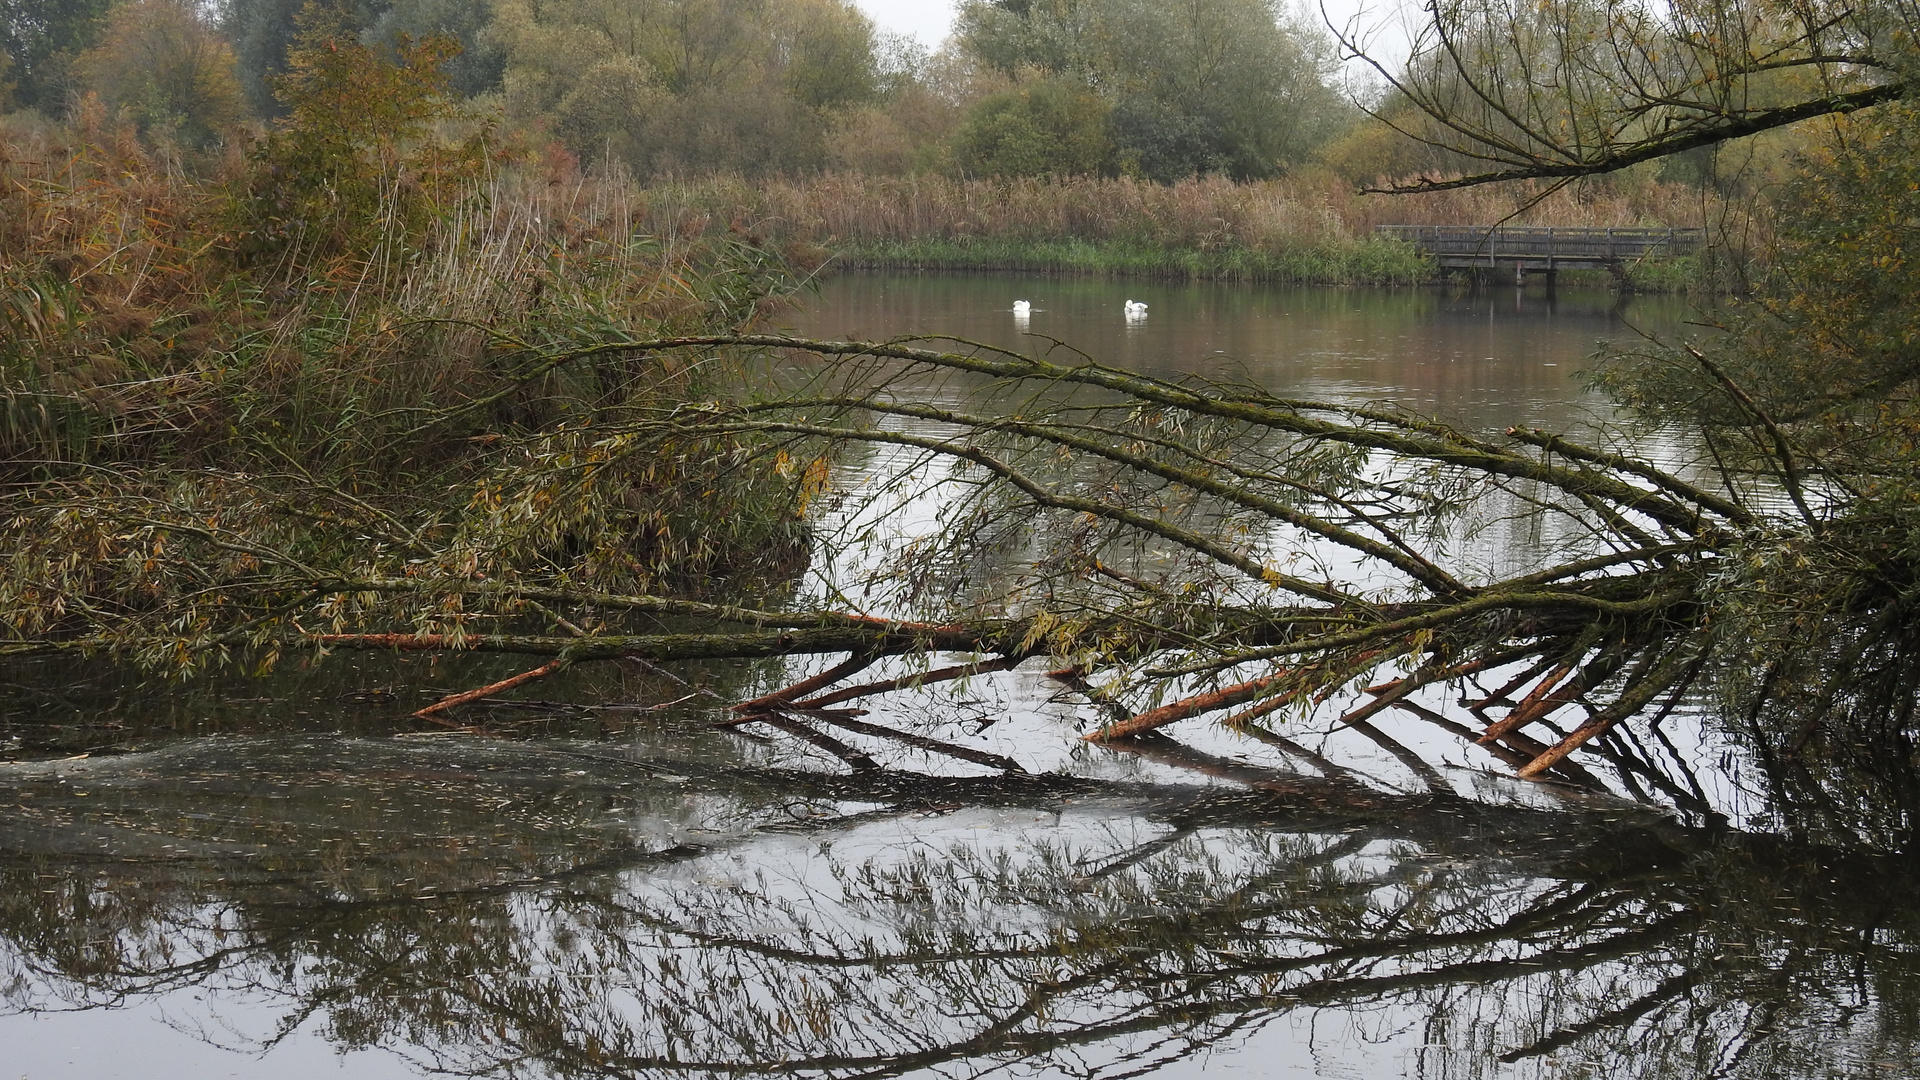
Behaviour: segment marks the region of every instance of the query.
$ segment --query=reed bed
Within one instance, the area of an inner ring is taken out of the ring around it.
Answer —
[[[720,227],[773,240],[806,261],[835,256],[840,265],[913,269],[1023,270],[1125,276],[1340,283],[1403,284],[1430,279],[1434,270],[1400,245],[1373,236],[1380,224],[1527,224],[1577,226],[1717,225],[1728,210],[1716,197],[1683,185],[1628,181],[1549,191],[1511,186],[1404,196],[1364,195],[1330,174],[1313,174],[1257,184],[1201,177],[1166,186],[1123,178],[968,180],[937,176],[883,177],[841,173],[754,182],[725,177],[656,185],[647,191],[646,228],[659,235],[689,235]]]
[[[348,233],[322,220],[263,258],[232,223],[261,218],[246,173],[191,180],[111,130],[0,137],[0,550],[0,641],[69,641],[179,672],[221,663],[291,626],[374,627],[381,633],[466,633],[437,592],[315,599],[311,586],[259,589],[260,580],[299,567],[341,580],[574,582],[620,591],[712,589],[734,575],[779,584],[782,562],[805,553],[806,527],[797,510],[805,476],[741,440],[689,440],[630,469],[584,468],[605,418],[703,400],[732,375],[725,363],[694,364],[603,349],[575,364],[551,359],[612,340],[743,329],[795,284],[780,260],[727,234],[652,239],[636,229],[641,201],[629,186],[577,177],[565,182],[516,173],[476,178],[418,215],[382,215],[371,233]],[[508,606],[484,615],[505,625],[526,613]]]
[[[232,204],[245,196],[232,175],[194,181],[167,167],[125,133],[81,125],[70,132],[27,132],[0,139],[0,395],[7,407],[0,442],[22,461],[98,464],[151,460],[225,460],[236,452],[235,424],[273,422],[288,447],[324,430],[378,444],[381,415],[413,425],[407,412],[477,394],[501,378],[500,335],[541,343],[625,325],[651,334],[742,326],[786,280],[770,261],[751,268],[725,236],[657,239],[636,232],[641,201],[629,185],[578,178],[559,184],[514,174],[478,181],[439,209],[417,234],[390,229],[363,244],[317,256],[293,248],[268,261],[250,261],[235,253]],[[476,432],[449,428],[440,434],[458,441]]]

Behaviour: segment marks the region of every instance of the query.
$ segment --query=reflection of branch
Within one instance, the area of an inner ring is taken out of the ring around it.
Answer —
[[[1430,792],[1449,792],[1451,788],[1440,774],[1429,764],[1398,741],[1385,734],[1364,719],[1344,721],[1345,725],[1382,748],[1412,772]]]
[[[543,1069],[570,1076],[781,1075],[890,1076],[988,1057],[1034,1059],[1147,1032],[1153,1044],[1181,1037],[1197,1048],[1291,1010],[1389,1003],[1415,1011],[1456,1007],[1460,995],[1488,994],[1496,1007],[1526,995],[1530,1012],[1504,1017],[1510,1028],[1552,1033],[1503,1059],[1523,1060],[1633,1025],[1718,967],[1674,975],[1686,938],[1751,942],[1774,931],[1743,921],[1752,888],[1766,878],[1770,840],[1720,836],[1734,858],[1687,863],[1607,815],[1505,811],[1383,795],[1379,806],[1319,813],[1293,830],[1317,834],[1271,846],[1278,801],[1194,796],[1192,789],[1079,783],[1081,790],[1126,792],[1128,802],[1172,806],[1172,832],[1097,862],[1045,846],[1003,871],[989,848],[981,877],[944,878],[915,862],[870,878],[868,865],[835,863],[834,880],[708,887],[696,870],[663,886],[659,875],[622,873],[626,855],[572,888],[489,888],[497,902],[475,909],[405,897],[363,903],[279,902],[274,883],[224,876],[208,887],[257,919],[241,933],[272,926],[229,959],[259,958],[259,988],[293,998],[295,1018],[330,1011],[365,1023],[335,1027],[333,1037],[375,1045],[410,1040],[471,1074]],[[1744,999],[1716,991],[1745,986],[1745,971],[1700,997],[1702,1028]],[[1428,855],[1382,854],[1413,829],[1437,838]],[[1616,1007],[1613,987],[1665,978],[1653,992]],[[1844,863],[1834,871],[1872,875],[1881,896],[1883,865]],[[31,924],[67,944],[79,936],[37,917]],[[1807,925],[1778,905],[1783,934],[1800,935]],[[739,777],[752,784],[788,774],[747,769]],[[1591,844],[1569,834],[1583,824],[1597,828]],[[1249,831],[1220,835],[1221,822],[1247,822]],[[1864,948],[1853,928],[1831,932]],[[1462,871],[1463,851],[1482,857]]]
[[[1225,759],[1204,752],[1161,733],[1152,733],[1112,742],[1113,748],[1131,752],[1153,761],[1192,770],[1211,777],[1230,780],[1317,811],[1381,812],[1396,796],[1346,780],[1282,772],[1253,764]]]
[[[1653,990],[1629,1003],[1601,1013],[1580,1023],[1565,1028],[1524,1047],[1502,1053],[1498,1059],[1504,1063],[1513,1063],[1531,1057],[1539,1057],[1557,1050],[1591,1034],[1611,1028],[1626,1028],[1648,1013],[1674,998],[1687,993],[1695,985],[1696,977],[1692,972],[1684,971],[1670,977]]]
[[[1175,827],[1167,833],[1137,846],[1125,853],[1085,872],[1080,879],[1081,888],[1137,865],[1194,835],[1195,828],[1190,825]]]
[[[856,771],[878,771],[881,767],[872,757],[840,740],[821,732],[816,728],[776,711],[767,711],[752,714],[748,719],[775,727],[835,756]]]
[[[1022,773],[1027,770],[1012,758],[887,726],[861,721],[837,711],[797,707],[780,710],[794,718],[815,720],[861,734],[892,740],[923,750],[933,752],[1012,773]],[[764,719],[764,714],[756,714],[748,719]]]

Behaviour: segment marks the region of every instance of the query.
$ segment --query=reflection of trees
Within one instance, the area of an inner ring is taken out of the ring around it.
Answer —
[[[742,806],[851,800],[888,807],[822,823],[766,812],[755,826],[713,844],[574,850],[559,805],[605,806],[606,790],[543,800],[555,829],[524,829],[478,858],[434,854],[434,841],[388,855],[391,878],[432,880],[435,896],[312,884],[326,860],[293,847],[263,858],[66,859],[45,848],[0,867],[0,929],[13,1008],[100,1006],[189,986],[284,1000],[285,1031],[313,1016],[343,1046],[382,1045],[452,1072],[566,1076],[737,1073],[884,1075],[1071,1054],[1094,1074],[1115,1075],[1207,1045],[1229,1045],[1288,1015],[1324,1008],[1422,1032],[1406,1064],[1422,1076],[1478,1076],[1554,1054],[1600,1063],[1594,1076],[1813,1075],[1834,1059],[1913,1061],[1920,1040],[1906,872],[1746,837],[1716,837],[1603,813],[1547,813],[1389,795],[1364,804],[1340,786],[1303,781],[1278,794],[1128,787],[1124,810],[1082,782],[807,776],[743,772]],[[967,808],[911,823],[928,841],[903,844],[891,818],[935,804]],[[993,807],[1059,808],[1024,835]],[[657,790],[643,789],[632,806],[667,813]]]

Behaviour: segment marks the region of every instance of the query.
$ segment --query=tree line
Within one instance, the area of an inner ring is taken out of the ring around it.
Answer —
[[[1175,7],[1130,0],[967,0],[951,40],[939,51],[881,30],[846,0],[226,0],[0,0],[0,112],[28,109],[57,120],[87,93],[165,141],[200,150],[230,140],[243,124],[282,119],[287,108],[275,90],[305,27],[319,26],[394,55],[409,42],[441,40],[447,85],[478,109],[541,135],[589,165],[617,165],[642,178],[726,172],[754,175],[840,168],[886,173],[939,171],[971,176],[1128,175],[1164,182],[1202,174],[1264,179],[1301,164],[1358,117],[1334,86],[1333,42],[1324,32],[1286,14],[1274,0],[1203,0]]]

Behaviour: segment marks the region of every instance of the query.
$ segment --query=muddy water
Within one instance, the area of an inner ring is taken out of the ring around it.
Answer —
[[[867,745],[887,768],[859,772],[774,732],[715,730],[713,702],[749,697],[805,671],[770,662],[672,671],[591,667],[474,714],[479,734],[424,729],[405,714],[440,693],[506,673],[491,661],[356,656],[258,681],[146,687],[86,665],[14,664],[0,678],[0,1075],[38,1077],[733,1076],[1899,1077],[1920,1071],[1920,938],[1910,865],[1508,782],[1465,752],[1441,761],[1438,788],[1331,736],[1287,750],[1186,737],[1119,752],[1076,741],[1086,710],[1027,669],[894,701],[871,718],[1018,759],[1027,772],[1006,776],[901,746]],[[848,278],[833,279],[793,327],[825,337],[949,332],[1011,346],[1054,336],[1140,367],[1252,378],[1292,392],[1397,400],[1477,424],[1573,427],[1605,419],[1569,376],[1594,338],[1633,332],[1608,298],[1364,293],[1120,286],[994,278]],[[1121,316],[1127,298],[1149,304],[1144,322]],[[1012,300],[1037,308],[1017,327]]]

